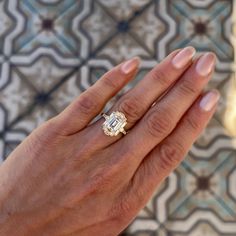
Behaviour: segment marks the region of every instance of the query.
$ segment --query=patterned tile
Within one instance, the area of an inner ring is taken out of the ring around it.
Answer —
[[[201,235],[212,236],[236,236],[236,190],[235,186],[236,176],[236,82],[235,77],[236,21],[236,3],[232,0],[121,0],[70,0],[66,1],[54,0],[0,0],[0,160],[4,160],[15,147],[38,125],[62,110],[77,96],[98,80],[100,76],[122,60],[139,55],[143,60],[137,80],[129,84],[118,96],[120,96],[142,78],[144,74],[171,51],[179,47],[193,45],[200,51],[214,51],[217,56],[217,67],[214,76],[207,89],[218,88],[222,95],[218,109],[213,119],[194,145],[182,164],[162,185],[155,193],[153,197],[128,228],[120,235],[151,236],[197,236]],[[110,104],[118,99],[114,98]]]
[[[134,14],[138,14],[140,9],[146,5],[151,1],[149,0],[129,0],[131,1],[123,0],[98,0],[98,2],[102,4],[106,9],[108,11],[109,11],[116,20],[117,21],[123,21],[133,17]]]
[[[81,53],[81,43],[75,36],[72,29],[73,24],[71,24],[75,16],[81,11],[82,7],[80,1],[69,0],[67,1],[61,1],[57,4],[46,5],[43,3],[34,0],[30,1],[26,0],[27,1],[19,1],[18,7],[20,12],[21,12],[21,16],[24,20],[24,27],[20,33],[20,37],[15,38],[14,42],[13,49],[14,54],[21,55],[29,55],[36,52],[39,48],[43,48],[45,47],[50,48],[63,58],[73,58],[80,57]],[[78,59],[76,62],[78,63]]]

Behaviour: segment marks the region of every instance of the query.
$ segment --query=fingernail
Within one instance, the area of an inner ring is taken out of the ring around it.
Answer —
[[[121,70],[124,74],[128,74],[132,72],[136,69],[137,69],[140,63],[140,58],[138,57],[134,57],[136,58],[133,58],[125,62],[121,65]]]
[[[183,49],[173,58],[172,62],[175,68],[179,69],[182,68],[188,64],[191,59],[192,59],[196,52],[195,48],[194,48],[190,46],[191,47],[187,47]]]
[[[207,112],[213,109],[213,108],[216,104],[218,101],[220,97],[220,96],[219,92],[216,90],[214,90],[209,92],[201,99],[200,104],[201,109]]]
[[[200,58],[197,63],[196,68],[197,73],[202,76],[206,76],[211,73],[211,72],[213,69],[215,65],[215,55],[212,53],[207,53],[200,57]]]

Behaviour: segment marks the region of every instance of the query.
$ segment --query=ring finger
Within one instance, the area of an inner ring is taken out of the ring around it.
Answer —
[[[139,82],[136,86],[127,93],[121,97],[108,113],[110,113],[113,111],[118,111],[124,113],[127,119],[127,124],[124,128],[129,129],[139,120],[140,120],[154,102],[179,78],[190,65],[192,63],[192,59],[195,53],[195,49],[192,47],[187,47],[181,50],[178,50],[172,53],[146,75],[144,79]],[[108,145],[115,142],[120,136],[111,137],[105,136],[101,127],[104,121],[103,117],[96,122],[89,127],[90,131],[97,134],[96,139],[98,140],[97,145],[107,146]],[[90,132],[89,133],[87,129],[88,136]]]

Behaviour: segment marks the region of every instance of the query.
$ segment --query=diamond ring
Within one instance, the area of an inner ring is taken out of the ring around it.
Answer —
[[[109,115],[107,115],[103,113],[102,115],[105,119],[105,121],[102,126],[102,128],[105,134],[109,136],[116,136],[120,133],[126,134],[126,132],[124,128],[127,123],[127,120],[125,116],[122,112],[116,111],[114,112],[113,112]]]

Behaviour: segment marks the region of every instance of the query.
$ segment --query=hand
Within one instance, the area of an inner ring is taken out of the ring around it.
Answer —
[[[172,53],[153,69],[133,88],[121,97],[110,110],[124,113],[129,121],[126,127],[129,131],[126,136],[119,135],[115,137],[106,136],[101,127],[104,117],[91,124],[90,123],[102,110],[107,102],[134,77],[138,69],[139,60],[135,58],[119,65],[107,73],[60,114],[42,125],[31,134],[7,159],[0,168],[0,235],[19,235],[50,236],[54,235],[107,236],[116,235],[124,229],[145,205],[157,187],[183,159],[193,143],[204,128],[214,113],[219,95],[217,91],[212,91],[203,96],[201,92],[210,79],[214,70],[215,56],[211,53],[204,54],[198,59],[192,60],[195,51],[191,46],[182,50],[177,50]]]

